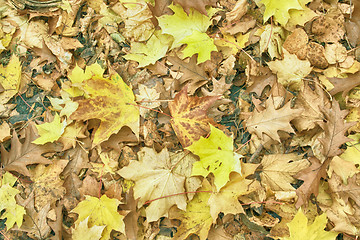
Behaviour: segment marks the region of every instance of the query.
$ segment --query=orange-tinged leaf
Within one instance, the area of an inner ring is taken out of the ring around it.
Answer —
[[[172,116],[171,123],[173,128],[183,147],[189,146],[194,142],[198,140],[202,136],[206,135],[210,131],[209,123],[215,125],[215,121],[207,116],[207,111],[210,106],[219,98],[215,96],[201,97],[193,97],[187,95],[187,87],[185,87],[176,95],[173,102],[169,103],[169,108]]]
[[[110,79],[97,77],[94,77],[85,81],[83,87],[85,91],[89,96],[89,98],[78,101],[79,105],[78,109],[70,116],[71,119],[78,120],[98,119],[101,120],[100,126],[96,131],[93,142],[93,146],[97,145],[106,140],[113,134],[117,133],[123,126],[127,126],[131,128],[134,133],[138,136],[139,132],[139,110],[137,106],[135,106],[135,97],[130,87],[126,85],[122,79],[118,74],[113,74]]]
[[[94,226],[106,226],[102,233],[102,237],[101,240],[110,239],[110,234],[113,229],[122,233],[125,233],[125,226],[123,220],[124,216],[120,215],[117,210],[120,200],[108,198],[105,194],[100,199],[95,197],[85,195],[86,199],[78,204],[72,211],[80,215],[75,223],[76,228],[83,221],[88,217],[88,227],[91,228]]]

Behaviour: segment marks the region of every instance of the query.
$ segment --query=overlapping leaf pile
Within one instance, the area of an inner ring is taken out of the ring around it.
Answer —
[[[360,147],[360,96],[359,92],[360,78],[360,4],[356,1],[289,0],[231,1],[218,0],[180,1],[176,0],[132,1],[75,0],[49,1],[0,1],[0,139],[1,147],[0,218],[5,228],[1,229],[2,235],[12,239],[167,239],[262,239],[266,237],[277,239],[334,239],[338,236],[353,238],[360,235]]]

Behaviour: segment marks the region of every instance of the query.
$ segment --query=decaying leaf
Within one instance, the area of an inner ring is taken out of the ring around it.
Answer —
[[[96,131],[94,138],[93,145],[97,145],[106,140],[113,134],[117,133],[123,126],[129,126],[138,137],[139,131],[139,110],[135,102],[135,97],[131,89],[126,85],[118,74],[113,74],[110,79],[99,77],[93,77],[83,82],[83,89],[89,96],[89,98],[78,101],[79,105],[78,109],[70,116],[71,119],[76,120],[100,119],[101,121],[99,128]]]
[[[183,147],[187,147],[208,133],[210,129],[209,124],[216,124],[213,119],[209,118],[207,115],[207,111],[213,104],[218,98],[217,96],[200,97],[192,97],[187,95],[187,89],[186,87],[176,95],[173,102],[169,103],[169,107],[171,115],[172,115],[171,124]]]

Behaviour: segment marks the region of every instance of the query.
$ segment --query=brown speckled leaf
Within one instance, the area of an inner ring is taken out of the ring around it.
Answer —
[[[216,125],[213,119],[209,118],[207,115],[207,111],[210,106],[219,98],[215,96],[203,97],[193,97],[187,95],[187,87],[185,87],[176,95],[173,102],[169,103],[169,108],[172,116],[171,123],[173,128],[183,147],[189,147],[193,142],[198,140],[202,136],[206,135],[210,130],[209,123]]]
[[[1,164],[5,171],[13,171],[17,172],[26,176],[30,176],[30,172],[27,168],[27,165],[42,163],[43,164],[48,164],[52,162],[50,160],[42,156],[43,153],[49,152],[53,152],[61,149],[60,144],[57,150],[55,144],[36,145],[31,142],[39,136],[35,135],[36,128],[32,122],[25,130],[25,139],[23,143],[21,143],[15,131],[14,130],[13,135],[11,141],[11,148],[9,152],[1,145]]]
[[[126,85],[118,74],[111,75],[111,79],[99,78],[93,78],[86,81],[84,88],[90,97],[86,99],[78,101],[79,105],[78,109],[70,116],[70,119],[77,120],[82,120],[97,119],[101,120],[100,126],[96,131],[93,142],[94,146],[108,139],[112,134],[116,134],[124,126],[128,126],[138,137],[139,131],[139,110],[137,106],[135,106],[135,97],[131,89]]]

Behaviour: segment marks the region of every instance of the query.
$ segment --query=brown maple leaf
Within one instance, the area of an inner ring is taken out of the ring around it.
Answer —
[[[334,95],[340,92],[342,92],[342,97],[345,98],[349,91],[360,84],[360,72],[356,72],[358,73],[351,74],[346,78],[329,78],[330,82],[334,85],[334,87],[330,92],[331,95]]]
[[[298,199],[295,205],[298,208],[303,205],[305,204],[306,205],[308,200],[313,193],[315,197],[317,196],[319,192],[319,186],[321,177],[322,178],[326,178],[326,173],[327,167],[330,162],[331,159],[329,158],[323,163],[322,163],[315,157],[311,157],[308,159],[311,163],[311,165],[307,168],[302,170],[293,177],[304,181],[304,182],[296,191],[297,196],[298,194]]]
[[[320,122],[319,125],[324,131],[325,136],[319,139],[323,147],[322,151],[323,155],[327,157],[331,157],[336,156],[342,153],[344,151],[339,147],[343,144],[352,140],[344,136],[346,131],[357,122],[351,123],[345,123],[345,118],[348,113],[348,110],[341,110],[338,101],[334,100],[331,108],[327,108],[322,110],[323,113],[327,122]]]
[[[174,3],[181,5],[186,13],[189,14],[190,12],[190,8],[194,8],[195,9],[201,13],[207,16],[206,6],[211,6],[216,7],[216,2],[219,0],[173,0]]]
[[[170,56],[167,58],[173,65],[172,70],[177,71],[181,71],[183,74],[179,80],[179,83],[182,85],[187,84],[189,90],[189,94],[194,94],[194,93],[197,89],[205,84],[209,81],[208,77],[204,69],[203,68],[203,64],[197,64],[196,56],[191,57],[189,62],[188,63],[180,59],[179,57],[175,56]]]
[[[278,134],[280,130],[292,133],[294,132],[290,124],[290,121],[299,116],[303,110],[299,109],[290,109],[291,102],[286,103],[284,106],[279,109],[275,109],[274,102],[271,95],[265,102],[266,109],[260,112],[254,111],[252,116],[248,119],[246,123],[248,131],[253,134],[256,134],[259,138],[263,138],[263,134],[267,135],[274,140],[280,142],[280,138]]]
[[[215,125],[217,124],[212,119],[207,116],[207,111],[210,106],[219,98],[215,96],[201,97],[193,97],[187,95],[187,87],[185,87],[175,96],[174,101],[169,103],[169,109],[172,116],[171,124],[179,140],[184,148],[190,146],[193,142],[198,140],[202,136],[206,135],[210,130],[209,123]]]
[[[150,19],[156,28],[159,24],[158,23],[157,17],[159,17],[166,14],[171,14],[172,12],[170,8],[168,7],[171,3],[171,0],[155,0],[155,5],[153,6],[152,4],[148,3],[147,4],[149,8],[152,13],[153,17]]]
[[[62,146],[49,143],[44,145],[36,145],[31,142],[38,137],[35,133],[36,129],[32,121],[28,126],[25,131],[25,139],[22,144],[14,130],[13,135],[11,141],[11,148],[9,152],[1,145],[1,162],[3,167],[5,171],[14,171],[24,175],[25,176],[30,176],[30,172],[27,168],[27,165],[42,163],[43,164],[49,164],[52,162],[50,160],[42,156],[42,154],[49,152],[59,151]]]

